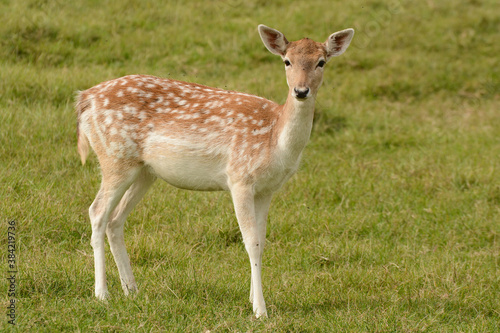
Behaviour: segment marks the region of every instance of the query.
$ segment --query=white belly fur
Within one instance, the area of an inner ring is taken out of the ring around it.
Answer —
[[[146,165],[150,167],[152,173],[174,186],[185,189],[204,191],[228,190],[226,171],[226,159],[222,153],[223,149],[218,149],[212,145],[203,140],[190,140],[174,139],[163,136],[150,137],[145,147],[143,158]]]
[[[148,159],[146,165],[150,167],[151,172],[168,183],[176,187],[190,190],[207,191],[228,190],[227,179],[223,165],[218,161],[208,158],[196,158],[192,156],[184,157],[174,156],[176,154],[168,154]]]

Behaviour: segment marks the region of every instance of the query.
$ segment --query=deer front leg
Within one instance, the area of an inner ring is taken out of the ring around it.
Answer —
[[[258,229],[259,237],[260,261],[261,263],[266,240],[266,229],[268,214],[272,196],[271,194],[255,195],[254,200],[255,213]],[[254,297],[253,289],[253,285],[251,283],[250,294],[250,302],[253,303]]]
[[[241,184],[236,184],[231,187],[231,193],[237,218],[242,235],[246,250],[249,256],[251,267],[251,286],[253,297],[253,310],[256,317],[267,316],[266,306],[263,295],[261,277],[262,254],[261,249],[262,245],[261,238],[255,212],[253,187],[251,185]]]

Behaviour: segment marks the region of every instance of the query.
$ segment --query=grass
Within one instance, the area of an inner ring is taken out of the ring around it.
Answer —
[[[13,328],[4,316],[0,321],[0,330],[103,332],[156,331],[201,332],[305,331],[348,332],[494,332],[500,325],[500,211],[499,22],[496,1],[373,1],[334,3],[327,1],[168,1],[93,1],[9,0],[0,2],[0,172],[1,219],[7,244],[7,221],[17,220],[17,326]],[[357,30],[353,43],[344,55],[326,66],[324,84],[319,93],[314,131],[299,171],[274,198],[271,210],[263,276],[269,319],[254,320],[248,299],[249,267],[228,193],[184,192],[159,181],[129,217],[126,228],[126,242],[140,290],[134,298],[123,297],[117,272],[108,249],[108,281],[112,298],[105,304],[93,298],[93,263],[87,210],[99,186],[99,168],[94,155],[83,168],[77,155],[73,92],[125,74],[146,73],[252,93],[283,103],[287,93],[281,61],[265,50],[255,29],[259,22],[282,30],[291,41],[306,36],[322,41],[331,33],[351,26]],[[7,248],[0,254],[3,270],[7,276]],[[10,300],[6,292],[1,295],[5,308]],[[1,290],[8,290],[6,278],[1,280]]]

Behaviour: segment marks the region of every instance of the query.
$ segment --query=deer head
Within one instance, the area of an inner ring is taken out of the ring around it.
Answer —
[[[277,30],[268,27],[264,25],[259,25],[258,29],[262,40],[267,49],[272,53],[281,56],[285,64],[287,83],[289,87],[289,94],[298,100],[303,101],[311,97],[315,97],[322,82],[324,68],[328,61],[333,57],[341,55],[346,50],[350,43],[354,34],[354,29],[347,29],[331,34],[324,43],[319,43],[307,38],[302,39],[298,41],[289,42],[283,34]]]

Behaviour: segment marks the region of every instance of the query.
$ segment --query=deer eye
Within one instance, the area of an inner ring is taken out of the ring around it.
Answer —
[[[286,65],[287,67],[291,65],[290,61],[288,60],[284,60],[285,67]]]
[[[323,60],[319,61],[319,62],[317,66],[323,68],[326,63],[326,61]]]

